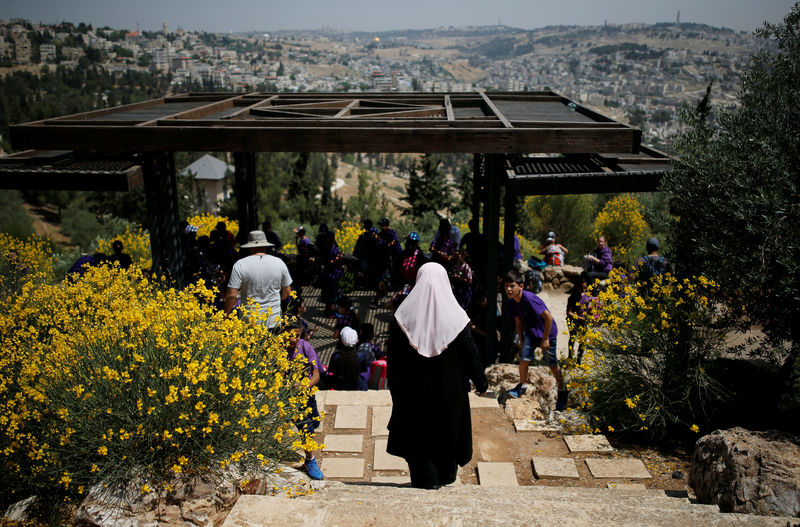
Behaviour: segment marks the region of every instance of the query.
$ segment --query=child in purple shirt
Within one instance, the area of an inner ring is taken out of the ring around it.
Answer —
[[[309,380],[309,386],[314,387],[320,382],[319,360],[318,356],[311,344],[300,338],[303,328],[299,322],[295,321],[285,326],[287,335],[286,350],[291,361],[300,355],[304,356],[307,361],[306,369]],[[311,395],[306,404],[311,411],[295,423],[298,429],[308,435],[313,435],[315,429],[320,425],[320,416],[314,395]],[[312,451],[305,451],[305,459],[304,466],[311,479],[320,480],[325,478],[320,469]]]
[[[587,266],[586,272],[586,276],[592,280],[605,280],[613,267],[612,253],[608,245],[606,237],[602,235],[597,238],[597,246],[592,253],[586,255],[585,258]]]
[[[538,344],[541,348],[546,362],[557,382],[558,390],[558,398],[555,410],[562,411],[566,409],[568,395],[556,355],[558,330],[555,320],[544,302],[534,293],[524,290],[524,277],[517,271],[513,269],[506,273],[504,280],[504,286],[508,301],[509,312],[515,321],[516,332],[522,346],[519,363],[520,381],[517,386],[508,392],[509,396],[516,398],[525,393],[527,386],[529,364],[534,357],[534,349]]]

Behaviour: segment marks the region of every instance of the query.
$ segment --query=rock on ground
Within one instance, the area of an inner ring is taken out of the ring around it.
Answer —
[[[86,527],[123,527],[164,526],[203,527],[221,524],[240,494],[294,494],[308,492],[317,485],[303,473],[289,467],[283,467],[279,474],[267,473],[242,475],[232,470],[222,476],[213,475],[175,480],[171,491],[160,496],[153,492],[142,494],[139,483],[108,490],[99,485],[91,489],[83,503],[77,509],[74,519],[76,524]],[[5,515],[6,520],[23,521],[28,518],[27,510],[33,497],[10,506]],[[250,481],[242,491],[237,484],[244,479]]]
[[[728,512],[800,516],[800,438],[777,432],[753,432],[738,427],[727,430],[719,430],[698,440],[696,444],[690,476],[691,482],[700,503],[718,504],[721,511]]]
[[[557,398],[557,388],[555,380],[548,367],[531,366],[528,371],[528,390],[524,395],[516,399],[508,398],[507,391],[516,386],[519,380],[519,371],[517,365],[509,364],[494,364],[487,368],[486,373],[489,384],[489,390],[499,394],[499,400],[505,407],[506,414],[512,419],[518,420],[525,419],[544,419],[554,410]]]

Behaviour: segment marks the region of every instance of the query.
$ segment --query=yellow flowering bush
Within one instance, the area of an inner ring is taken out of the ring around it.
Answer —
[[[191,217],[186,220],[189,224],[198,228],[197,233],[197,237],[204,236],[209,236],[216,226],[218,222],[222,221],[226,223],[227,230],[231,232],[234,236],[238,236],[239,228],[238,221],[224,217],[216,216],[209,213],[205,213]]]
[[[274,469],[278,461],[300,448],[313,450],[318,447],[311,438],[298,433],[291,422],[301,417],[310,394],[304,358],[289,361],[283,336],[274,336],[260,322],[256,309],[245,319],[226,316],[209,305],[213,293],[201,283],[179,292],[146,278],[138,266],[127,270],[103,266],[88,269],[82,278],[54,284],[28,284],[0,312],[0,436],[0,488],[8,501],[36,495],[41,507],[80,498],[96,483],[109,486],[138,482],[137,488],[160,489],[173,477],[221,471],[227,467]]]
[[[725,395],[723,389],[707,372],[708,366],[726,347],[726,332],[714,324],[726,314],[726,308],[710,301],[718,289],[718,285],[702,276],[681,280],[670,274],[658,275],[645,282],[637,282],[619,270],[614,269],[604,289],[596,292],[589,318],[590,323],[577,331],[578,339],[586,351],[581,364],[570,363],[564,368],[568,371],[573,396],[592,417],[592,424],[605,430],[609,426],[618,431],[646,432],[653,435],[662,434],[677,425],[684,431],[697,429],[695,423],[706,421],[709,405]]]
[[[364,232],[362,225],[356,222],[348,221],[344,221],[334,230],[335,234],[335,237],[341,251],[347,254],[352,254],[358,237]]]
[[[609,201],[598,214],[594,223],[593,237],[595,238],[605,234],[615,262],[631,263],[638,250],[650,232],[650,228],[644,218],[643,206],[635,197],[629,194],[617,195]]]
[[[39,283],[53,280],[53,256],[50,246],[42,239],[35,237],[31,237],[26,240],[21,240],[5,233],[0,233],[0,292],[6,302],[10,296],[19,292],[23,284],[28,282]]]
[[[152,268],[152,261],[150,239],[149,234],[140,227],[136,231],[132,230],[130,226],[126,226],[125,232],[108,239],[99,239],[95,241],[94,251],[109,255],[113,254],[112,244],[119,239],[123,244],[123,252],[130,255],[134,264],[146,269]]]

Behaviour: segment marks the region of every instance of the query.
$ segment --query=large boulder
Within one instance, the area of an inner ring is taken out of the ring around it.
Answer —
[[[581,267],[569,265],[565,265],[561,267],[563,274],[564,279],[573,283],[579,281],[580,276],[585,270]]]
[[[777,432],[752,432],[739,427],[726,430],[719,430],[698,440],[696,444],[690,474],[690,480],[699,502],[719,505],[722,512],[730,512],[800,516],[800,438]]]
[[[557,387],[556,382],[548,367],[542,366],[533,366],[528,369],[528,389],[524,395],[516,399],[508,397],[507,392],[519,383],[519,370],[517,365],[509,364],[495,364],[487,367],[486,374],[489,385],[489,390],[499,394],[499,401],[504,404],[506,414],[512,419],[518,420],[531,419],[544,419],[554,410],[557,398]]]

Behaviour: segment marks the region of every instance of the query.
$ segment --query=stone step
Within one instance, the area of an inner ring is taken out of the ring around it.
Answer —
[[[543,487],[487,488],[470,485],[446,487],[437,491],[428,491],[393,485],[373,485],[326,482],[315,494],[295,498],[243,495],[228,516],[222,527],[293,527],[299,525],[354,527],[368,525],[375,527],[416,526],[464,526],[475,525],[498,526],[519,525],[596,526],[600,525],[686,527],[700,525],[705,527],[730,526],[785,526],[790,519],[721,513],[714,507],[693,505],[685,499],[670,498],[660,491],[638,491],[577,487]]]

